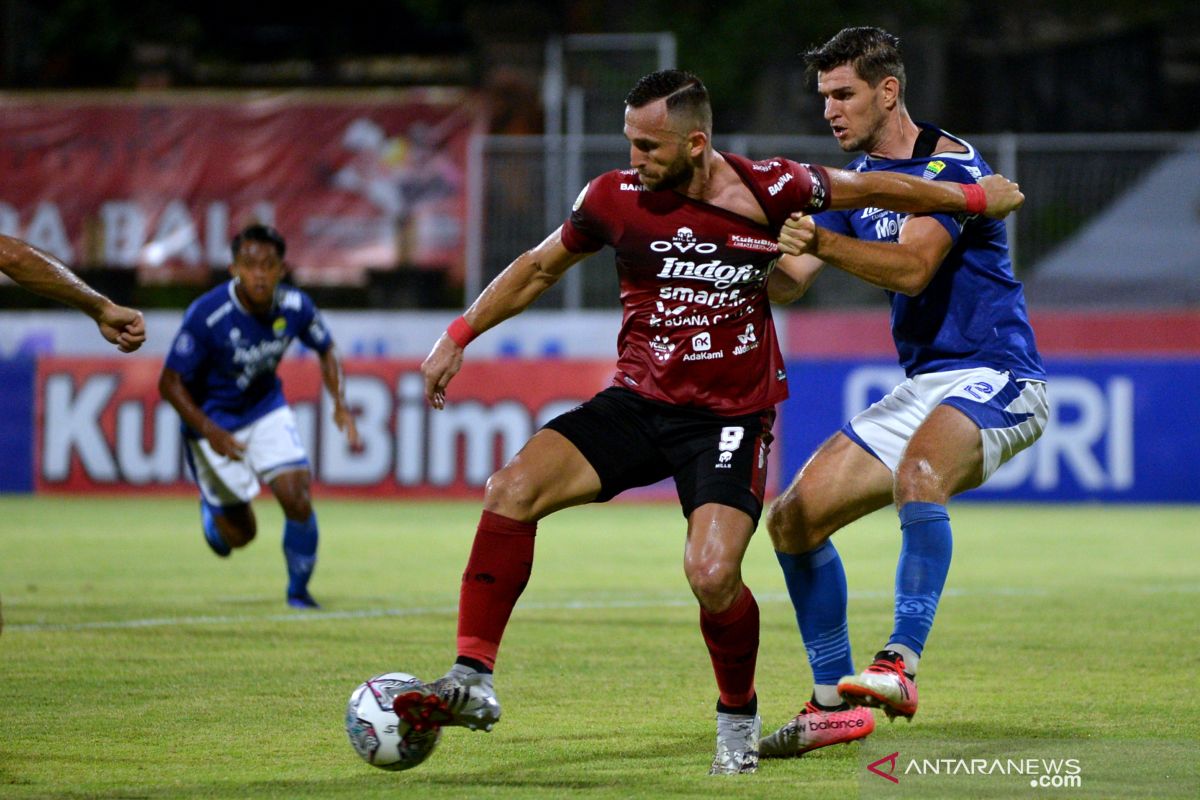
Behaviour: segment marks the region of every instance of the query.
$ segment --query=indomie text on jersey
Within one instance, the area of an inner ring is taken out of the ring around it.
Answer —
[[[726,264],[718,259],[701,263],[681,260],[673,256],[665,257],[657,277],[664,279],[681,278],[710,282],[718,289],[725,289],[734,286],[754,285],[761,283],[767,273],[767,266],[751,264],[735,265]]]

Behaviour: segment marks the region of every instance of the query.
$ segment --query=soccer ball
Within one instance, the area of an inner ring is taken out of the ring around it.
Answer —
[[[417,732],[397,716],[393,709],[393,701],[396,695],[421,686],[421,681],[409,674],[401,672],[391,672],[372,677],[356,688],[351,695],[347,706],[345,724],[350,743],[361,758],[373,766],[392,771],[407,770],[419,765],[432,753],[440,738],[441,728],[435,725],[430,730]]]

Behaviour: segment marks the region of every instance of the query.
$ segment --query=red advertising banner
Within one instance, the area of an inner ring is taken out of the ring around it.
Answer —
[[[358,410],[357,423],[364,445],[353,453],[333,422],[315,358],[285,360],[279,371],[313,467],[317,493],[433,497],[481,497],[486,478],[513,456],[542,423],[585,400],[612,382],[612,361],[496,361],[471,363],[454,379],[445,411],[434,411],[427,406],[418,362],[369,360],[346,362],[346,400]],[[41,358],[38,363],[35,389],[34,462],[36,492],[179,492],[190,487],[183,464],[183,444],[177,413],[157,395],[160,361],[142,358],[103,359]]]
[[[470,90],[416,89],[366,94],[258,93],[254,94],[46,95],[0,98],[0,233],[22,237],[74,266],[99,265],[137,268],[140,281],[170,281],[229,263],[229,239],[244,225],[258,220],[276,225],[288,241],[288,259],[302,283],[361,283],[365,269],[404,266],[448,270],[453,282],[461,282],[465,247],[468,139],[485,128],[486,107]]]

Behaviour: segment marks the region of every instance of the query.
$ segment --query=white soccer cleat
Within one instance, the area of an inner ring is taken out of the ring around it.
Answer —
[[[717,741],[716,750],[709,775],[727,775],[757,772],[759,754],[759,745],[761,734],[761,718],[757,715],[736,715],[717,712]]]
[[[415,726],[418,720],[430,722],[442,726],[459,726],[474,730],[491,731],[501,714],[501,708],[492,684],[492,675],[474,672],[463,677],[452,672],[441,678],[416,690],[397,696],[394,705],[396,714]]]
[[[887,650],[878,652],[872,664],[857,675],[844,676],[839,682],[837,688],[840,695],[851,705],[881,708],[891,720],[900,715],[910,721],[918,708],[918,692],[914,677],[906,673],[903,658],[897,653]]]

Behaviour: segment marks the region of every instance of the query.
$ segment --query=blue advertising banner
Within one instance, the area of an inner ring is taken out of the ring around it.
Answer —
[[[36,363],[33,358],[16,358],[12,359],[0,359],[0,455],[0,492],[31,492],[33,485],[33,450],[34,378]]]
[[[963,496],[975,500],[1151,502],[1200,502],[1200,425],[1196,422],[1200,392],[1200,361],[1193,358],[1073,359],[1047,358],[1050,418],[1047,430],[1036,444],[1002,467],[986,485]],[[841,428],[850,417],[891,390],[905,376],[897,365],[879,360],[805,359],[788,362],[791,398],[782,405],[779,426],[783,466],[782,485],[799,469],[818,445]]]

